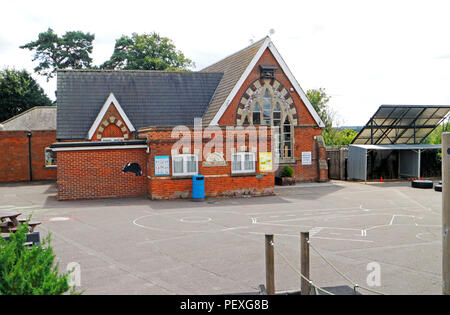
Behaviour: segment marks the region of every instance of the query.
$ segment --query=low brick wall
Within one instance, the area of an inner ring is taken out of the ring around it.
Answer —
[[[0,131],[0,182],[30,181],[29,160],[28,131]],[[30,140],[31,142],[31,158],[32,180],[52,180],[56,179],[56,168],[45,168],[45,148],[49,146],[56,141],[56,130],[44,130],[42,131],[32,131]]]
[[[271,174],[258,178],[255,176],[240,177],[224,176],[216,177],[205,175],[205,195],[211,197],[230,197],[253,196],[272,195],[274,192],[274,176]],[[192,194],[192,179],[182,179],[166,178],[164,179],[157,179],[149,180],[149,198],[156,200],[164,199],[185,198],[190,198]]]

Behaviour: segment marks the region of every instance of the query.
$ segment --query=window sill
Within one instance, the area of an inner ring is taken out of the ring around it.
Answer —
[[[192,179],[194,175],[195,176],[199,174],[195,174],[193,175],[185,175],[173,176],[173,174],[170,178],[173,180],[181,180]]]
[[[280,165],[285,164],[294,164],[296,163],[295,159],[286,159],[281,161],[280,159],[279,163]]]
[[[49,169],[53,168],[57,168],[57,165],[46,165],[45,164],[44,169],[47,168],[51,168]]]

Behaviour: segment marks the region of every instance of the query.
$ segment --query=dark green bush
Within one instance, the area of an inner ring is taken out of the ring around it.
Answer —
[[[280,177],[293,177],[294,172],[292,168],[293,167],[288,166],[284,166],[284,167],[280,175],[282,176]]]
[[[43,240],[39,246],[35,246],[29,247],[24,245],[28,229],[27,223],[20,226],[17,232],[10,234],[10,241],[6,241],[3,237],[0,237],[0,295],[59,295],[69,291],[68,274],[59,275],[58,271],[58,264],[55,263],[55,256],[50,245],[50,235]]]

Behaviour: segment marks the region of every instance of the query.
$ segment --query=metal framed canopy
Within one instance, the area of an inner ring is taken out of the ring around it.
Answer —
[[[450,111],[450,105],[381,105],[377,111],[370,119],[366,125],[358,134],[352,142],[352,144],[370,144],[374,145],[383,144],[419,144],[443,121]]]

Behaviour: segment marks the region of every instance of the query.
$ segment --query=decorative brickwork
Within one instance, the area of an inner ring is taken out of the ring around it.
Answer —
[[[277,103],[281,110],[281,121],[285,121],[287,116],[292,125],[297,125],[297,111],[293,100],[286,88],[277,80],[263,79],[258,79],[251,84],[240,100],[236,116],[236,123],[238,126],[243,125],[246,120],[252,125],[253,123],[253,118],[252,114],[256,106],[262,107],[262,98],[265,92],[268,91],[272,99],[272,106],[271,110],[272,112]]]
[[[252,123],[251,111],[254,105],[266,87],[283,105],[285,110],[285,114],[293,126],[293,156],[292,160],[280,165],[279,171],[285,165],[290,165],[294,170],[294,175],[297,182],[301,182],[324,181],[328,180],[327,175],[327,170],[320,169],[320,160],[327,162],[325,148],[319,148],[316,141],[316,137],[321,135],[322,130],[317,124],[303,102],[300,96],[293,86],[270,51],[266,49],[262,56],[240,88],[234,99],[232,100],[219,121],[219,125],[246,125]],[[277,68],[274,79],[261,79],[260,65],[269,65]],[[302,152],[312,152],[312,165],[303,165],[301,160]]]
[[[92,140],[97,141],[101,141],[102,138],[124,138],[124,140],[130,139],[130,132],[126,125],[124,124],[123,120],[115,106],[114,103],[111,103],[102,120],[102,121],[96,131]]]

